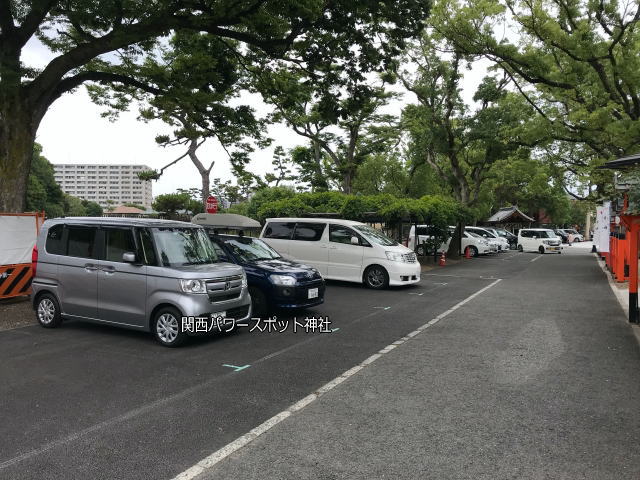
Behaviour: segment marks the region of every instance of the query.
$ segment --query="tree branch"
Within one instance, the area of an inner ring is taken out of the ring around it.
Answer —
[[[156,95],[163,93],[163,91],[159,89],[124,75],[106,72],[86,71],[64,79],[59,82],[46,101],[42,102],[36,110],[36,118],[41,118],[51,104],[63,94],[76,88],[85,82],[112,83],[120,83],[137,88],[146,92]]]
[[[2,30],[0,34],[0,39],[7,38],[15,30],[15,26],[13,18],[10,7],[10,0],[0,0],[0,27]]]
[[[57,0],[32,0],[31,5],[31,9],[25,18],[25,19],[21,25],[17,30],[18,44],[20,48],[24,46],[31,37],[36,31],[53,6],[57,3]]]

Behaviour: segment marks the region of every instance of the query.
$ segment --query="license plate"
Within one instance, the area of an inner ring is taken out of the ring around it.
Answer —
[[[308,290],[308,299],[317,298],[319,294],[318,288],[313,288]]]
[[[559,250],[559,247],[549,247],[549,250],[555,251]]]
[[[224,319],[225,317],[226,319],[226,311],[221,311],[223,312],[219,312],[213,313],[211,314],[211,318],[215,319],[220,317]]]

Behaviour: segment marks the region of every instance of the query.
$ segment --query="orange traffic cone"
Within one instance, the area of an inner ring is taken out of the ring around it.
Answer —
[[[465,258],[468,259],[472,258],[470,252],[470,248],[467,246],[465,249]]]
[[[446,261],[445,252],[443,251],[442,250],[439,262],[439,266],[444,266],[446,265]]]

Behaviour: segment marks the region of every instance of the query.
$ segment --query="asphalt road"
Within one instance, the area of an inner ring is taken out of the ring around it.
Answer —
[[[637,342],[593,255],[582,249],[569,249],[561,256],[526,254],[506,260],[508,267],[497,271],[503,279],[403,344],[396,348],[200,475],[195,480],[252,479],[424,479],[443,480],[550,479],[637,480],[640,476],[640,354]],[[473,262],[454,269],[470,276],[480,264]],[[512,267],[517,264],[521,270],[514,274]]]
[[[465,435],[482,433],[460,429],[473,410],[489,399],[482,421],[495,421],[493,433],[503,431],[505,448],[511,435],[517,433],[518,406],[527,408],[521,428],[533,423],[549,394],[547,383],[530,385],[528,378],[544,371],[571,348],[569,363],[556,366],[571,372],[569,382],[577,381],[576,362],[583,359],[585,388],[567,392],[565,379],[557,377],[550,390],[559,400],[575,402],[579,413],[553,420],[579,423],[588,417],[603,428],[610,419],[604,412],[581,409],[582,402],[606,401],[603,405],[619,413],[613,427],[624,430],[628,446],[637,449],[638,417],[616,403],[620,396],[639,397],[638,347],[623,320],[615,318],[601,324],[602,316],[623,317],[592,255],[539,256],[513,252],[476,259],[425,274],[420,285],[375,293],[352,284],[329,283],[325,304],[304,313],[328,316],[334,333],[293,333],[291,324],[285,333],[240,332],[193,340],[183,349],[165,349],[146,334],[70,321],[54,331],[32,326],[0,332],[0,478],[12,479],[150,479],[171,478],[312,392],[366,358],[501,277],[502,281],[455,313],[460,316],[421,334],[421,338],[400,347],[402,368],[383,363],[356,376],[353,383],[367,381],[382,393],[402,387],[392,381],[421,366],[432,371],[427,383],[415,376],[416,388],[399,406],[390,400],[377,404],[368,391],[350,392],[348,381],[334,391],[375,409],[347,409],[325,404],[330,394],[308,407],[329,414],[306,416],[306,409],[261,437],[223,467],[210,473],[218,478],[382,478],[381,470],[367,470],[366,465],[381,465],[358,458],[363,469],[345,477],[338,466],[329,463],[319,476],[317,462],[338,457],[346,445],[340,439],[349,431],[344,418],[378,426],[368,433],[364,427],[354,440],[378,449],[399,409],[415,409],[414,421],[426,427],[420,412],[448,401],[447,415],[432,411],[448,440],[452,434],[462,447]],[[526,392],[509,392],[503,400],[483,373],[486,350],[492,352],[491,365],[502,365],[500,385],[531,388]],[[593,366],[591,339],[604,334],[616,337],[606,352],[597,351],[603,366]],[[318,455],[308,456],[295,443],[314,438],[308,432],[320,432]],[[586,388],[603,376],[616,381],[607,395]],[[543,315],[534,312],[554,312],[570,319],[564,324],[530,321]],[[420,456],[436,447],[422,438],[407,451]],[[400,439],[412,420],[398,418]],[[578,447],[589,452],[600,443],[591,441]],[[281,467],[268,473],[260,459]],[[437,443],[437,432],[429,430],[428,441]],[[448,451],[442,450],[438,465],[444,466]],[[291,462],[274,462],[275,452]],[[456,401],[463,401],[466,407],[456,413]],[[619,450],[616,458],[631,458]],[[577,327],[579,334],[573,339],[570,332]],[[585,323],[584,313],[595,315]],[[501,414],[508,400],[508,415]],[[323,442],[331,442],[332,455]],[[574,438],[566,436],[567,449]],[[587,288],[589,295],[575,295]],[[630,454],[635,468],[637,454]]]

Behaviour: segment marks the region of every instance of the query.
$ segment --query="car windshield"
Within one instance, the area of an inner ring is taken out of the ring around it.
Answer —
[[[173,267],[178,266],[209,264],[218,262],[218,258],[212,244],[203,229],[197,228],[185,228],[157,227],[152,229],[157,247],[163,266]]]
[[[482,237],[476,233],[468,231],[466,231],[467,234],[473,237],[478,238],[484,238]]]
[[[549,230],[538,231],[538,236],[541,238],[558,238],[558,236],[553,231]]]
[[[224,243],[239,260],[243,262],[252,262],[262,260],[269,260],[281,258],[281,256],[264,242],[258,239],[246,237],[240,237],[236,239],[225,239]]]
[[[378,230],[373,228],[366,225],[354,225],[353,227],[359,232],[368,240],[374,243],[384,246],[391,246],[398,245],[398,243],[388,237]]]

